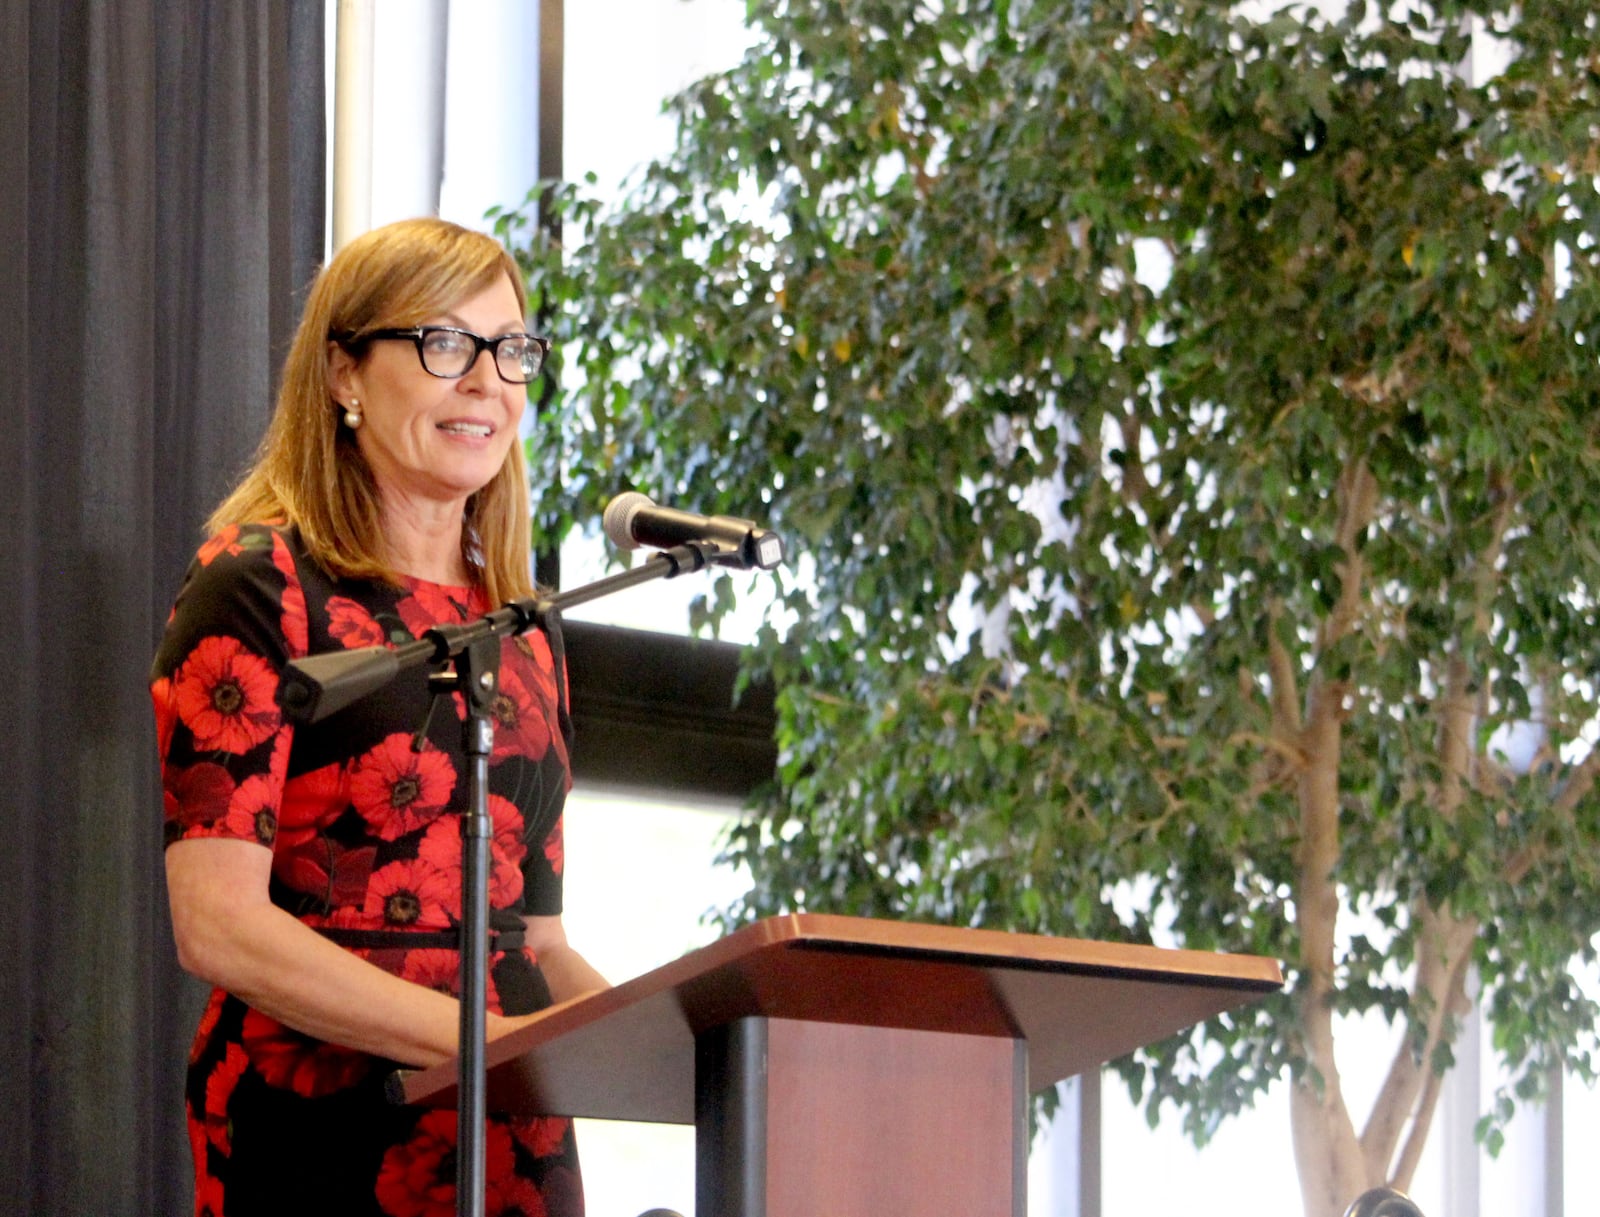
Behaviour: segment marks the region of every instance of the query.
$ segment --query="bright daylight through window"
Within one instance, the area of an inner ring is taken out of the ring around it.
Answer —
[[[537,149],[537,4],[501,0],[452,5],[416,0],[388,0],[378,7],[373,224],[438,205],[445,217],[481,227],[486,207],[520,205]],[[702,915],[738,894],[739,877],[713,867],[717,837],[734,807],[686,803],[669,791],[601,790],[579,784],[569,801],[567,820],[567,923],[575,941],[615,983],[660,964],[713,937]],[[751,41],[744,0],[572,0],[564,6],[564,177],[575,181],[592,172],[601,192],[613,191],[644,162],[669,150],[674,133],[661,101],[701,75],[735,63]],[[1298,1211],[1300,1204],[1282,1085],[1246,1114],[1227,1122],[1204,1151],[1197,1151],[1170,1120],[1152,1131],[1113,1078],[1102,1088],[1100,1180],[1106,1217],[1175,1212],[1191,1215]],[[1536,1110],[1512,1123],[1505,1152],[1492,1162],[1472,1142],[1472,1114],[1494,1088],[1492,1052],[1469,1035],[1460,1055],[1476,1055],[1446,1084],[1459,1090],[1431,1137],[1412,1195],[1430,1217],[1477,1217],[1477,1213],[1528,1211],[1520,1203],[1543,1176],[1543,1124]],[[689,1128],[583,1122],[580,1132],[590,1213],[619,1217],[662,1205],[693,1213],[693,1138]],[[686,633],[689,599],[710,589],[704,576],[649,584],[572,611],[571,617],[633,628]],[[1600,1190],[1600,1172],[1590,1148],[1600,1134],[1600,1095],[1569,1081],[1557,1134],[1564,1137],[1567,1212],[1581,1211]],[[1069,1132],[1035,1147],[1028,1211],[1035,1216],[1077,1214],[1075,1137]],[[433,151],[415,134],[427,120],[425,92],[413,84],[433,63],[447,13],[450,33],[443,94],[445,147]],[[563,585],[572,588],[607,573],[608,550],[596,523],[562,548]],[[1343,1082],[1360,1107],[1380,1081],[1375,1064],[1364,1077],[1361,1060],[1384,1061],[1392,1051],[1391,1030],[1374,1020]],[[742,604],[724,628],[724,638],[746,641],[759,623],[763,599],[736,576]],[[485,141],[498,123],[483,116],[510,114],[521,135]],[[1471,1212],[1454,1210],[1465,1177],[1476,1202]],[[480,32],[492,12],[506,36],[485,41]],[[474,33],[470,58],[455,30],[469,19]]]

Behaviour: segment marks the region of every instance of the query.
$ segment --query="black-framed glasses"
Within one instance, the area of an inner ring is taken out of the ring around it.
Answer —
[[[425,326],[403,329],[381,329],[353,338],[358,342],[385,339],[413,341],[424,370],[435,377],[453,380],[465,376],[485,349],[490,351],[498,376],[508,383],[526,384],[534,380],[543,367],[551,344],[549,339],[524,333],[514,333],[488,338],[461,328],[445,326]]]

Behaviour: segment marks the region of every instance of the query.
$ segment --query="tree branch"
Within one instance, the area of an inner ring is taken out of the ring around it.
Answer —
[[[1149,482],[1145,472],[1142,453],[1142,437],[1143,427],[1137,412],[1130,406],[1128,410],[1119,420],[1124,456],[1121,491],[1124,501],[1130,504],[1139,502],[1149,490]]]
[[[1432,1047],[1423,1058],[1427,1066],[1422,1090],[1412,1105],[1413,1115],[1408,1132],[1388,1181],[1393,1186],[1403,1191],[1409,1190],[1428,1137],[1442,1087],[1444,1074],[1431,1067]],[[1470,956],[1464,945],[1456,957],[1456,963],[1450,976],[1448,1000],[1441,1003],[1452,1017],[1463,1017],[1467,1011],[1466,981]],[[1449,1022],[1440,1022],[1440,1036]]]
[[[1364,564],[1358,544],[1372,520],[1376,508],[1378,489],[1377,482],[1363,458],[1353,457],[1345,465],[1338,481],[1339,513],[1334,540],[1345,556],[1341,562],[1341,586],[1339,598],[1319,629],[1318,652],[1324,651],[1355,629],[1364,599]]]
[[[1418,924],[1416,973],[1411,990],[1411,1010],[1426,1009],[1420,1046],[1409,1034],[1397,1050],[1360,1139],[1370,1177],[1386,1181],[1408,1119],[1412,1128],[1396,1169],[1408,1177],[1421,1150],[1419,1135],[1424,1139],[1439,1085],[1432,1058],[1451,1031],[1453,1012],[1464,996],[1466,969],[1478,927],[1477,919],[1456,917],[1445,907],[1434,908],[1420,900],[1412,912]],[[1439,719],[1437,742],[1441,775],[1435,798],[1435,813],[1453,822],[1476,775],[1473,729],[1478,710],[1472,694],[1471,674],[1458,646],[1446,662],[1443,688],[1435,704]],[[1473,576],[1474,629],[1488,629],[1505,532],[1510,522],[1514,500],[1506,493],[1497,506],[1493,530],[1478,559]],[[1414,1015],[1407,1024],[1416,1028]]]
[[[1581,801],[1592,792],[1600,775],[1600,747],[1594,747],[1568,776],[1550,807],[1554,813],[1571,816]],[[1503,872],[1507,882],[1514,885],[1521,882],[1544,855],[1544,851],[1533,847],[1526,847],[1509,856]]]
[[[1427,911],[1418,938],[1417,974],[1412,988],[1412,1009],[1426,1009],[1420,1046],[1412,1034],[1406,1035],[1396,1052],[1360,1138],[1362,1153],[1371,1183],[1386,1182],[1408,1118],[1413,1126],[1413,1138],[1423,1102],[1437,1101],[1425,1093],[1436,1077],[1432,1067],[1432,1057],[1448,1032],[1459,995],[1464,995],[1466,970],[1478,923],[1458,920]],[[1415,1015],[1408,1019],[1408,1027],[1416,1028]]]
[[[1585,758],[1571,773],[1553,803],[1554,809],[1568,815],[1576,811],[1578,805],[1593,789],[1600,776],[1600,747],[1593,747]]]
[[[1274,601],[1268,611],[1268,666],[1271,683],[1270,698],[1274,735],[1285,742],[1285,747],[1301,753],[1297,742],[1301,732],[1302,724],[1298,698],[1298,683],[1294,659],[1280,637],[1278,630],[1282,609],[1281,602]]]

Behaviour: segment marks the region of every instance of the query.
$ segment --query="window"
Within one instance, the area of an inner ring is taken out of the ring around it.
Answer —
[[[388,0],[376,6],[374,223],[431,210],[477,226],[489,205],[518,205],[536,176],[538,5],[507,0],[448,6],[439,0]],[[580,781],[568,806],[568,924],[573,940],[612,980],[626,980],[710,939],[701,914],[739,892],[739,877],[714,867],[715,841],[732,806],[667,790],[618,790]],[[669,150],[673,134],[661,100],[706,73],[732,63],[750,43],[743,0],[591,0],[564,4],[564,175],[572,180],[592,171],[603,188],[615,188],[642,163]],[[1152,1132],[1114,1079],[1101,1088],[1102,1213],[1117,1217],[1153,1212],[1298,1211],[1299,1197],[1282,1086],[1247,1115],[1229,1122],[1206,1150],[1197,1153],[1170,1121]],[[1492,1087],[1487,1048],[1460,1055],[1480,1065],[1454,1079],[1456,1118],[1441,1112],[1414,1191],[1430,1217],[1471,1217],[1478,1211],[1530,1211],[1524,1201],[1563,1144],[1565,1193],[1577,1198],[1600,1190],[1600,1170],[1588,1148],[1600,1134],[1600,1093],[1569,1081],[1553,1124],[1537,1112],[1524,1115],[1499,1162],[1487,1162],[1470,1139],[1481,1091]],[[691,1128],[587,1122],[580,1133],[591,1213],[622,1217],[660,1205],[693,1211],[693,1137]],[[685,632],[688,598],[707,589],[703,576],[640,587],[573,612],[584,620]],[[1036,1217],[1078,1214],[1072,1132],[1035,1150],[1031,1208]],[[563,549],[565,583],[573,587],[605,572],[605,544],[592,534]],[[1379,1080],[1348,1061],[1351,1108],[1363,1113]],[[1381,1061],[1392,1033],[1375,1021],[1353,1054]]]

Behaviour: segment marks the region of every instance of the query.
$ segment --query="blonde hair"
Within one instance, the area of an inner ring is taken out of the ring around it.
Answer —
[[[309,555],[332,575],[401,583],[387,553],[376,481],[329,389],[328,344],[331,339],[358,350],[361,335],[386,327],[406,328],[423,324],[506,275],[511,280],[520,306],[525,300],[524,284],[514,259],[491,237],[436,218],[404,220],[367,232],[341,249],[316,278],[286,360],[275,411],[251,469],[206,521],[209,534],[229,524],[279,520],[298,528]],[[493,605],[534,594],[528,559],[530,537],[528,484],[521,444],[514,442],[495,477],[468,500],[462,531],[463,557]]]

